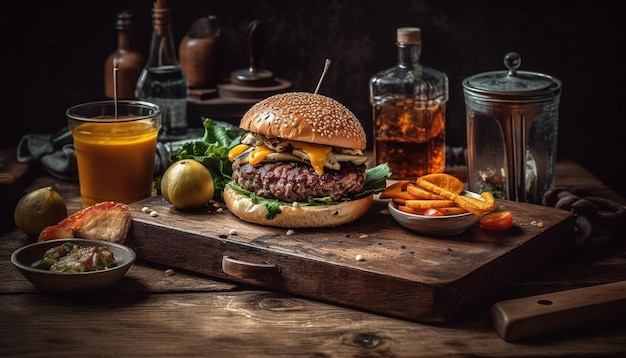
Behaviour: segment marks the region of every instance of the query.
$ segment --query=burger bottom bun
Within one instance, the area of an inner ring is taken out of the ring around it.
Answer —
[[[277,215],[271,220],[266,219],[267,209],[263,204],[254,204],[250,198],[226,186],[223,193],[223,198],[225,203],[231,212],[242,220],[249,222],[267,226],[272,226],[286,228],[301,228],[334,227],[354,221],[362,216],[372,207],[373,201],[373,194],[364,198],[332,205],[306,206],[281,206],[281,213]]]

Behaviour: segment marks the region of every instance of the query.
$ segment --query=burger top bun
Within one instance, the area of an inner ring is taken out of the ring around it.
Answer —
[[[268,226],[272,226],[286,228],[310,228],[335,227],[352,222],[366,214],[373,204],[373,194],[361,199],[341,203],[333,205],[305,206],[281,206],[281,213],[272,219],[266,219],[267,209],[264,204],[257,204],[253,203],[250,197],[241,194],[226,185],[223,195],[224,200],[231,212],[243,220],[252,223]]]
[[[269,138],[277,137],[305,142],[362,150],[366,149],[366,136],[363,126],[353,113],[338,101],[322,95],[305,92],[290,92],[271,96],[255,104],[244,115],[240,123],[241,128],[248,131],[262,134]]]

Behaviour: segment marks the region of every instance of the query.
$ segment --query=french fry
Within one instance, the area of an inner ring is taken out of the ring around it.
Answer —
[[[488,191],[486,191],[482,193],[479,195],[489,203],[494,204],[495,204],[495,199],[492,193]]]
[[[409,213],[419,215],[423,215],[426,209],[416,209],[408,207],[405,205],[397,205],[398,210]]]
[[[393,198],[398,198],[408,200],[412,200],[421,199],[413,195],[407,191],[402,191],[404,192],[400,192]]]
[[[459,206],[454,206],[450,207],[438,208],[438,210],[442,212],[445,215],[452,215],[463,214],[468,212],[467,210]]]
[[[411,208],[416,209],[442,208],[447,207],[454,206],[456,202],[449,200],[439,200],[419,199],[414,200],[406,200],[405,205]]]
[[[406,199],[401,198],[397,197],[395,198],[393,198],[392,201],[393,202],[398,206],[400,205],[405,206],[406,204]]]
[[[495,203],[489,203],[481,199],[463,196],[458,196],[455,202],[461,207],[472,213],[477,216],[481,216],[495,209]]]
[[[440,187],[455,194],[459,194],[463,192],[464,186],[463,182],[459,179],[449,174],[441,173],[432,173],[421,176],[420,178]]]
[[[415,197],[419,199],[444,200],[445,198],[440,195],[437,194],[429,191],[422,187],[418,186],[415,184],[408,184],[406,188],[407,192]]]
[[[459,197],[459,195],[449,191],[434,184],[422,178],[418,178],[416,182],[417,184],[418,185],[443,197],[446,199],[454,201]]]
[[[440,195],[449,200],[453,201],[461,207],[474,214],[474,215],[481,216],[488,212],[495,210],[495,202],[490,203],[484,198],[478,199],[459,195],[442,188],[422,178],[418,178],[416,182],[420,186],[424,187],[428,190]]]
[[[402,192],[406,192],[406,189],[407,185],[411,182],[408,180],[401,180],[388,186],[382,191],[380,195],[380,199],[391,199],[395,197],[398,197]]]

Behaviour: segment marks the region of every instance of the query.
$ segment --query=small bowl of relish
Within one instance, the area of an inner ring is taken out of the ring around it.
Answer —
[[[136,253],[130,248],[124,245],[106,241],[72,238],[45,241],[26,245],[14,251],[11,256],[12,263],[21,274],[40,290],[51,292],[93,291],[109,287],[121,280],[136,260]]]

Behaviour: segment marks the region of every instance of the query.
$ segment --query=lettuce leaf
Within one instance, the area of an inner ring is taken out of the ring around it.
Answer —
[[[215,200],[223,202],[222,195],[224,187],[232,178],[232,165],[228,158],[228,152],[235,146],[240,144],[240,140],[245,131],[240,128],[224,122],[213,121],[209,118],[205,118],[203,122],[204,130],[204,135],[201,139],[186,142],[172,154],[172,160],[189,159],[193,159],[203,164],[211,173],[213,177],[215,190],[216,195]]]
[[[386,187],[386,179],[391,176],[391,172],[388,163],[383,163],[375,167],[366,169],[366,179],[363,191],[351,198],[343,198],[338,201],[334,201],[329,197],[325,197],[317,198],[309,197],[307,202],[297,202],[298,207],[299,206],[331,205],[363,198],[383,191]],[[281,206],[293,206],[294,204],[280,201],[276,199],[270,199],[264,198],[244,189],[232,182],[226,184],[237,192],[250,197],[252,202],[256,204],[261,204],[265,206],[267,210],[266,219],[271,220],[277,215],[281,213]]]

